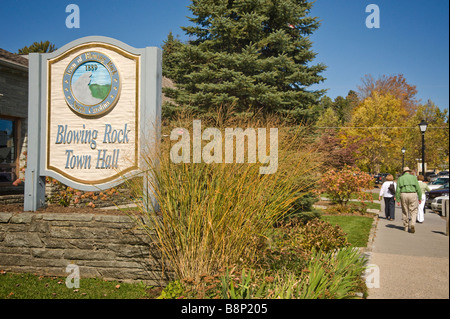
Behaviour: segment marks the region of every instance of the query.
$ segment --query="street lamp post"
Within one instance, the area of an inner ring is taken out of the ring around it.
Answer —
[[[419,127],[422,134],[422,174],[425,178],[425,133],[427,129],[428,123],[424,120],[422,120],[420,124],[419,122]]]
[[[404,160],[406,149],[403,147],[401,151],[402,151],[402,171],[405,166]]]

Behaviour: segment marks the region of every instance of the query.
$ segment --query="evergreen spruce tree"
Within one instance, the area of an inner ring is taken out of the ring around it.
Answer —
[[[316,55],[311,49],[312,45],[309,37],[319,26],[318,18],[309,16],[312,4],[306,0],[193,0],[189,7],[194,16],[191,20],[193,26],[182,28],[191,39],[187,44],[181,45],[172,57],[172,61],[177,61],[167,70],[167,74],[176,84],[178,89],[165,92],[180,105],[189,105],[202,110],[221,107],[227,109],[233,107],[237,110],[268,113],[282,110],[306,116],[324,92],[320,90],[307,90],[311,85],[319,83],[325,79],[319,74],[327,68],[322,64],[311,65]]]
[[[168,36],[166,41],[164,41],[162,46],[163,54],[162,52],[163,64],[163,75],[167,77],[168,70],[170,70],[174,69],[176,63],[177,63],[175,59],[176,54],[175,53],[179,50],[182,45],[182,43],[177,39],[173,36],[172,32],[170,32]]]

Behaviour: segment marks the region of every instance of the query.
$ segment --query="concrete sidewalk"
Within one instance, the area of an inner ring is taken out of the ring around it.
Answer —
[[[426,211],[424,224],[416,223],[416,232],[413,234],[403,231],[401,208],[396,205],[395,220],[391,221],[385,219],[383,202],[373,239],[369,245],[371,249],[369,256],[369,263],[378,266],[379,272],[379,288],[370,288],[368,299],[449,299],[449,238],[446,234],[446,220],[429,210]]]

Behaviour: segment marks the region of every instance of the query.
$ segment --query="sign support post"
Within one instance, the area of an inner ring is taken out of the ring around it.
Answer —
[[[144,103],[150,107],[143,108],[141,113],[143,124],[141,127],[141,149],[144,156],[153,157],[152,167],[147,167],[148,163],[142,160],[141,166],[145,172],[143,180],[143,200],[147,209],[157,209],[157,204],[154,197],[154,190],[152,186],[156,183],[149,180],[152,178],[152,171],[158,167],[159,160],[158,155],[152,152],[159,149],[159,145],[161,138],[161,107],[151,107],[151,105],[161,105],[162,79],[162,55],[160,50],[156,48],[148,48],[145,49],[145,59],[146,63],[145,68],[144,90],[146,94]]]
[[[24,211],[35,211],[45,205],[45,177],[40,175],[40,153],[41,111],[42,104],[41,87],[41,54],[37,53],[29,53],[29,69],[28,112],[28,125],[27,148],[27,167],[25,173],[24,206]]]

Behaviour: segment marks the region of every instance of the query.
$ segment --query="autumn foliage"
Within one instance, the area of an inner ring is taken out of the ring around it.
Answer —
[[[392,76],[384,75],[376,79],[369,75],[362,79],[362,84],[359,88],[358,102],[353,104],[347,121],[343,122],[336,131],[342,148],[350,152],[356,166],[367,172],[375,173],[382,172],[394,174],[400,172],[402,168],[402,148],[407,149],[404,158],[404,166],[416,167],[418,158],[422,157],[421,146],[421,135],[418,125],[422,120],[428,121],[428,128],[426,133],[427,165],[429,169],[442,169],[448,167],[448,110],[442,110],[431,101],[424,104],[416,98],[417,91],[416,87],[407,83],[403,74]],[[333,117],[324,115],[321,119],[321,123],[333,123]]]
[[[417,92],[416,86],[408,84],[403,74],[396,75],[384,75],[375,80],[371,75],[366,75],[362,80],[362,86],[358,86],[360,96],[364,99],[372,96],[375,92],[382,95],[390,94],[391,95],[400,102],[402,109],[406,111],[409,115],[413,115],[416,112],[419,102],[416,97]]]
[[[346,205],[350,199],[357,197],[356,198],[362,201],[367,200],[372,200],[371,194],[364,191],[373,187],[373,180],[372,176],[360,170],[359,168],[345,165],[341,170],[331,169],[324,174],[319,182],[319,193],[327,193],[334,202],[340,205]]]

